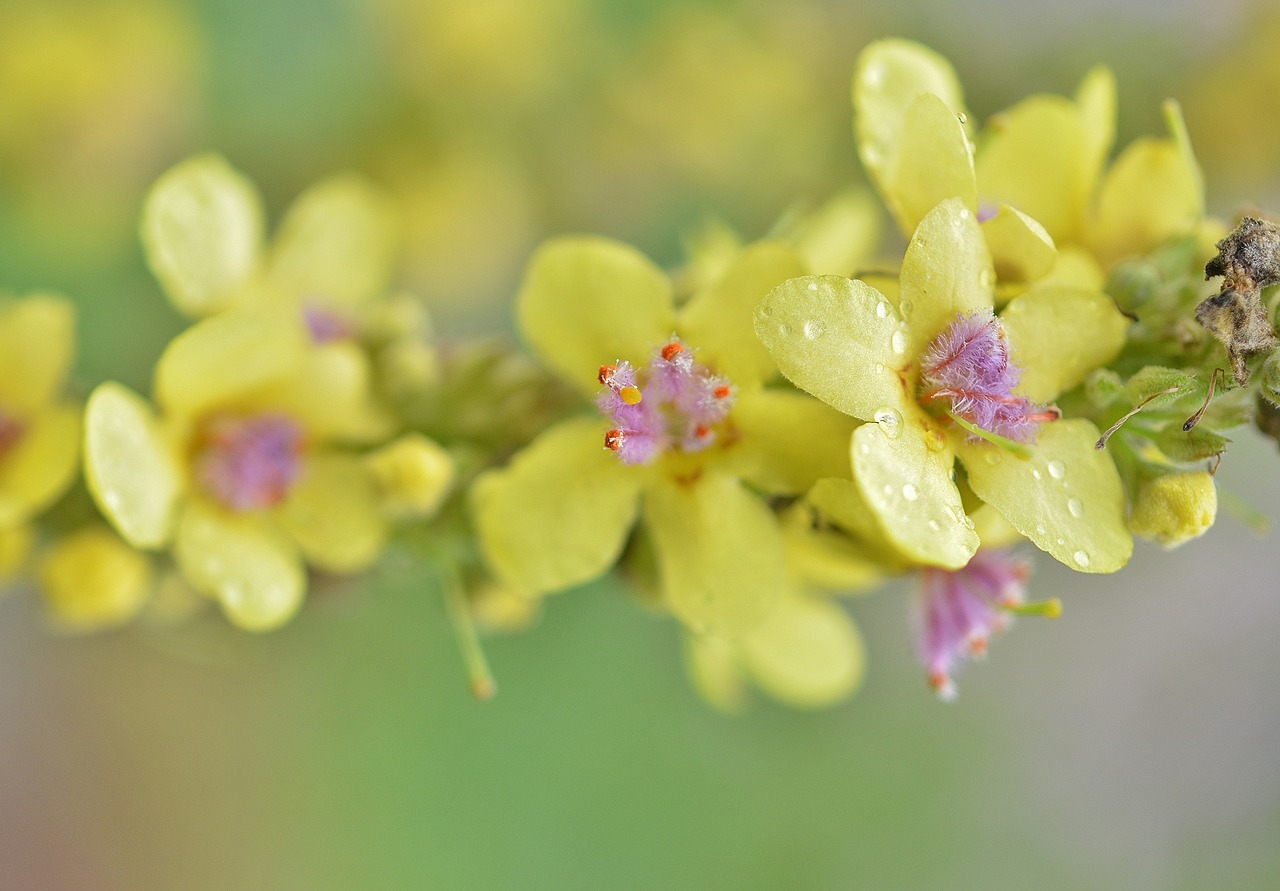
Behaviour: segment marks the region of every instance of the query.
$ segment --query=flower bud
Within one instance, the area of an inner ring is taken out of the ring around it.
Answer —
[[[43,557],[39,569],[39,578],[50,610],[55,620],[70,630],[89,631],[124,623],[132,618],[142,606],[151,589],[151,567],[145,556],[125,543],[105,527],[94,526],[76,531],[54,544]]]
[[[449,453],[434,441],[420,434],[410,432],[367,456],[366,464],[377,485],[384,507],[392,514],[403,517],[428,517],[435,513],[449,492],[455,476],[455,464]]]
[[[1135,535],[1171,549],[1203,534],[1214,522],[1217,507],[1216,490],[1212,476],[1206,471],[1172,473],[1141,483],[1129,522],[1130,527]]]

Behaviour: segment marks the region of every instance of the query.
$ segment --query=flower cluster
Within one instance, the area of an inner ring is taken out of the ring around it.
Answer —
[[[52,615],[66,627],[95,628],[146,615],[188,615],[210,600],[240,629],[274,630],[296,614],[318,577],[366,572],[396,543],[426,551],[445,591],[478,696],[492,694],[476,624],[523,626],[545,597],[621,570],[647,608],[678,620],[693,686],[719,709],[741,708],[749,682],[794,706],[823,706],[851,694],[863,676],[864,645],[839,595],[865,592],[891,577],[917,579],[917,649],[929,687],[950,699],[957,669],[1020,615],[1058,615],[1059,601],[1028,601],[1029,552],[1037,548],[1078,573],[1111,573],[1127,565],[1137,536],[1171,548],[1202,534],[1216,519],[1213,473],[1235,426],[1276,417],[1280,358],[1260,291],[1278,281],[1280,227],[1253,219],[1235,232],[1204,215],[1201,178],[1176,104],[1165,107],[1170,136],[1137,140],[1108,165],[1114,134],[1115,82],[1103,67],[1089,72],[1073,97],[1035,96],[996,116],[975,136],[954,70],[931,50],[902,40],[882,40],[864,49],[852,79],[858,150],[870,179],[908,242],[900,257],[873,256],[865,236],[878,219],[865,197],[844,194],[811,214],[786,216],[767,239],[748,243],[721,229],[694,239],[686,267],[671,276],[628,245],[597,237],[557,237],[535,252],[515,301],[516,323],[537,364],[487,342],[436,349],[417,301],[394,291],[397,222],[377,188],[352,175],[321,182],[298,198],[269,242],[257,188],[218,156],[196,156],[163,175],[146,198],[141,226],[146,259],[173,307],[193,321],[159,355],[150,399],[110,380],[94,389],[83,408],[63,396],[74,324],[66,301],[37,294],[0,311],[0,572],[17,575],[33,560]],[[1201,270],[1225,279],[1216,296],[1201,280]]]

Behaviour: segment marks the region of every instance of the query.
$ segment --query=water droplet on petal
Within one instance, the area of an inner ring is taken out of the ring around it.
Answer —
[[[936,533],[941,531],[941,525],[938,521],[934,519],[929,519],[928,524],[930,530]]]
[[[760,316],[764,318],[770,318],[773,313],[773,308],[769,305],[765,305],[760,308],[759,311]]]
[[[782,336],[786,337],[791,335],[793,330],[791,325],[787,323],[782,323],[779,327],[779,332]]]
[[[871,449],[868,443],[862,442],[864,443],[859,444],[858,451],[859,455],[865,456],[870,454]]]
[[[903,316],[905,316],[911,312],[913,308],[913,303],[908,299],[901,299],[899,305],[900,310]]]
[[[1056,539],[1056,544],[1059,546],[1064,546],[1066,541],[1062,538],[1060,537]]]
[[[1083,513],[1083,506],[1081,501],[1077,498],[1070,498],[1067,504],[1068,510],[1073,517],[1080,518]]]
[[[998,451],[994,448],[988,448],[984,450],[984,458],[987,463],[992,466],[998,465],[1001,461],[1002,457]]]
[[[917,487],[910,483],[907,483],[902,486],[902,496],[908,501],[913,501],[917,500],[919,493]]]
[[[1046,527],[1042,524],[1037,524],[1035,528],[1036,534],[1041,536],[1046,535],[1047,531]]]
[[[825,329],[824,323],[819,320],[813,319],[805,321],[803,328],[804,336],[808,339],[813,340],[818,338],[824,333]]]
[[[932,451],[939,451],[943,450],[946,444],[946,436],[939,430],[935,429],[931,429],[926,433],[925,441],[927,448]]]
[[[896,409],[884,407],[874,411],[873,418],[885,435],[892,439],[896,439],[901,434],[902,416]]]
[[[888,307],[887,302],[881,301],[877,303],[875,311],[878,318],[885,319],[888,314]]]
[[[908,340],[904,331],[899,330],[894,332],[891,337],[890,342],[891,347],[894,353],[899,354],[905,353],[908,344]]]
[[[1089,554],[1082,550],[1077,550],[1073,555],[1073,559],[1077,565],[1083,568],[1089,566],[1090,562]]]
[[[1032,468],[1032,475],[1035,480],[1041,480],[1042,476],[1041,472],[1037,469]]]
[[[970,530],[975,530],[975,524],[973,520],[967,516],[961,515],[961,522],[964,527]]]
[[[1062,479],[1065,473],[1065,466],[1062,461],[1053,460],[1047,463],[1047,468],[1051,476],[1055,479]]]
[[[885,483],[882,488],[883,494],[888,497],[893,495],[893,491],[892,485]]]
[[[818,284],[815,282],[810,282],[807,287],[809,291],[816,292],[818,289]]]

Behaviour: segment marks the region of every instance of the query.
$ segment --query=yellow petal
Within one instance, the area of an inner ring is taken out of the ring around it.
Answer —
[[[293,371],[301,360],[308,345],[301,322],[287,314],[240,311],[222,314],[196,323],[173,339],[159,358],[155,373],[155,398],[165,410],[191,416],[231,403],[245,394]]]
[[[900,39],[885,39],[868,44],[859,56],[852,83],[855,131],[860,156],[866,169],[884,192],[887,168],[899,144],[903,120],[908,108],[919,95],[927,93],[937,96],[956,113],[964,113],[962,89],[954,70],[946,59],[920,44]]]
[[[84,631],[109,627],[129,621],[141,610],[151,590],[151,567],[146,557],[126,544],[105,527],[93,526],[72,533],[58,540],[42,558],[39,573],[40,584],[52,616],[57,623],[69,630]]]
[[[645,493],[645,517],[656,550],[666,602],[673,612],[694,630],[734,637],[758,625],[773,609],[787,582],[781,532],[775,517],[761,499],[744,488],[735,478],[715,473],[706,473],[692,484],[658,477]]]
[[[686,670],[695,690],[712,706],[725,713],[733,714],[742,711],[746,703],[746,692],[745,679],[739,665],[735,646],[729,641],[712,635],[687,632],[684,636],[684,653]]]
[[[859,268],[873,257],[881,236],[882,219],[877,200],[870,191],[860,187],[846,189],[798,220],[788,229],[787,237],[799,253],[808,273],[833,274],[854,277]]]
[[[1112,166],[1102,184],[1095,216],[1089,232],[1089,243],[1106,266],[1130,255],[1146,253],[1170,237],[1191,230],[1200,216],[1202,201],[1197,172],[1188,167],[1187,158],[1177,142],[1171,139],[1143,138],[1130,144]]]
[[[386,521],[381,511],[371,475],[358,456],[324,451],[306,455],[301,476],[274,512],[281,526],[293,539],[310,565],[327,572],[350,574],[366,569],[374,563],[384,548],[388,531]]]
[[[739,255],[724,276],[707,289],[694,296],[679,314],[677,325],[679,332],[697,352],[698,359],[728,378],[740,387],[751,387],[776,375],[776,367],[768,352],[755,335],[752,319],[754,309],[771,289],[787,280],[804,274],[806,270],[793,249],[780,243],[766,242],[750,246]]]
[[[302,301],[313,301],[321,305],[357,305],[383,292],[392,274],[397,244],[392,210],[383,194],[372,184],[356,175],[343,175],[318,183],[299,196],[288,212],[274,241],[270,276]]]
[[[865,550],[883,557],[885,563],[890,565],[898,561],[896,548],[886,536],[877,514],[863,495],[861,489],[851,478],[828,478],[817,481],[805,498],[819,513],[822,517],[847,533]]]
[[[281,412],[302,424],[314,440],[323,441],[336,439],[348,442],[367,443],[385,440],[395,429],[395,423],[387,411],[375,401],[369,356],[357,345],[348,341],[334,341],[329,343],[305,346],[293,367],[260,387],[243,393],[234,401],[237,409]]]
[[[204,316],[227,309],[234,296],[234,289],[257,269],[263,234],[262,200],[253,184],[216,155],[202,155],[190,159],[169,170],[154,184],[144,204],[141,228],[142,239],[148,263],[176,309],[190,316]]]
[[[1037,220],[1056,241],[1069,241],[1076,237],[1089,199],[1091,183],[1085,180],[1086,133],[1076,104],[1062,96],[1036,95],[993,118],[978,151],[976,164],[981,201],[1010,204]]]
[[[735,471],[754,486],[771,494],[801,494],[820,478],[849,474],[849,438],[856,423],[853,419],[802,393],[777,389],[758,389],[741,392],[730,416],[740,438],[730,453]]]
[[[85,408],[85,472],[87,485],[101,511],[128,543],[141,548],[159,548],[167,542],[174,519],[176,505],[184,490],[183,471],[171,444],[162,431],[149,405],[133,392],[114,382],[102,383],[91,395]]]
[[[954,454],[945,437],[939,437],[920,413],[894,425],[865,424],[853,432],[853,471],[861,495],[876,516],[886,537],[902,554],[927,565],[956,569],[965,566],[979,545],[978,537],[964,512],[959,492],[953,479]]]
[[[820,707],[832,704],[852,694],[862,681],[865,665],[865,653],[861,638],[851,620],[836,603],[810,596],[791,596],[784,599],[762,625],[742,638],[743,665],[757,684],[769,694],[791,705],[802,707]]]
[[[293,544],[266,514],[259,513],[230,515],[197,499],[188,504],[178,524],[174,545],[174,556],[183,575],[193,587],[216,598],[230,621],[246,631],[268,631],[283,625],[297,612],[305,595],[306,581],[302,560]]]
[[[77,476],[81,434],[81,410],[79,406],[67,404],[46,409],[32,419],[24,435],[0,460],[0,525],[8,526],[23,522],[51,505],[67,490]]]
[[[922,94],[910,104],[903,118],[896,150],[890,158],[883,186],[886,200],[904,233],[911,233],[930,211],[943,200],[956,198],[972,211],[976,211],[979,195],[972,150],[958,113],[935,94]]]
[[[1052,284],[1079,288],[1087,290],[1102,291],[1106,278],[1105,274],[1092,254],[1079,246],[1069,245],[1059,249],[1053,268],[1037,283],[1046,286]]]
[[[1050,285],[1036,287],[1011,301],[999,316],[1007,333],[1012,361],[1024,370],[1019,391],[1035,402],[1048,402],[1079,384],[1090,371],[1109,362],[1117,356],[1124,345],[1130,320],[1118,311],[1113,300],[1103,292]]]
[[[771,291],[755,312],[755,330],[784,375],[799,387],[844,413],[869,421],[879,409],[899,407],[906,399],[898,372],[907,362],[906,335],[895,308],[877,291],[864,283],[836,276],[809,276],[790,280]]]
[[[802,523],[787,522],[784,526],[784,539],[789,569],[796,578],[811,586],[844,595],[868,591],[884,579],[887,572],[897,568],[870,558],[866,549],[859,546],[847,536],[832,529],[813,529],[807,519]]]
[[[1054,265],[1057,257],[1057,251],[1053,240],[1037,221],[1008,205],[1001,205],[996,215],[981,224],[998,279],[1002,282],[1031,282],[1047,274]]]
[[[484,552],[497,575],[508,584],[531,593],[544,593],[571,587],[599,576],[617,561],[636,517],[641,486],[648,469],[625,466],[602,445],[606,426],[600,419],[580,419],[564,422],[546,431],[504,468],[479,476],[470,489],[471,510]]]
[[[516,314],[523,336],[545,363],[582,392],[593,396],[599,389],[597,374],[599,366],[623,359],[641,365],[673,334],[675,323],[671,287],[666,275],[639,252],[619,242],[592,236],[555,239],[541,246],[534,255],[517,298]]]
[[[1132,539],[1127,526],[1125,496],[1118,473],[1108,453],[1093,448],[1100,433],[1088,420],[1072,419],[1043,424],[1031,459],[1021,459],[989,443],[960,442],[957,447],[974,493],[1005,516],[1014,527],[1043,550],[1073,569],[1085,572],[1110,573],[1126,565],[1132,551]]]
[[[1084,195],[1091,200],[1115,139],[1116,99],[1116,86],[1114,73],[1106,65],[1097,65],[1088,72],[1077,89],[1075,99],[1082,126],[1083,143],[1080,165]]]
[[[990,254],[975,215],[957,199],[950,199],[931,211],[917,229],[907,249],[901,269],[899,303],[907,328],[906,355],[913,358],[922,356],[932,340],[947,328],[960,315],[992,306],[995,277]]]
[[[75,310],[70,302],[54,295],[36,294],[0,305],[0,411],[21,415],[34,414],[57,398],[63,387],[75,353]]]

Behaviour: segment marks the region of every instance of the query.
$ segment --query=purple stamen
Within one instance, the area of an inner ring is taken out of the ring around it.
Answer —
[[[194,459],[195,478],[205,490],[231,511],[241,512],[273,506],[283,500],[301,473],[304,433],[301,427],[289,417],[278,414],[263,414],[247,417],[220,416],[209,421],[204,428],[200,447]]]
[[[311,303],[305,303],[302,310],[304,320],[313,343],[322,344],[352,338],[355,333],[355,327],[351,320],[336,311]]]

